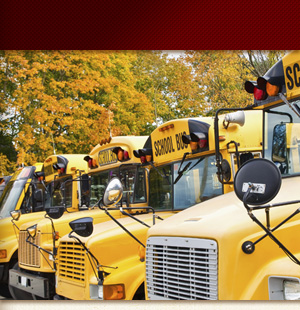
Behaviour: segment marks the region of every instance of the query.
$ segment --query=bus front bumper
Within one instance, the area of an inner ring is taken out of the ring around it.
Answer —
[[[19,289],[46,299],[50,298],[49,297],[49,282],[47,278],[45,278],[35,275],[28,274],[21,271],[11,269],[10,271],[9,269],[9,285],[13,286]]]

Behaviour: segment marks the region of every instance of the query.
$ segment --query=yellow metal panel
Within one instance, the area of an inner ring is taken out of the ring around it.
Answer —
[[[282,60],[284,71],[286,87],[287,95],[287,99],[292,99],[296,97],[300,96],[300,51],[293,51],[284,57]]]

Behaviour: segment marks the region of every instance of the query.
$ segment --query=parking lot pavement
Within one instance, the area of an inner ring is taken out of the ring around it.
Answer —
[[[0,295],[0,300],[14,300],[11,298],[7,298]]]

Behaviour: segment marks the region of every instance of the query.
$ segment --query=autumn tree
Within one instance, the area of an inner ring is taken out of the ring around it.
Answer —
[[[168,57],[168,54],[160,51],[142,51],[138,53],[138,58],[133,64],[133,72],[136,78],[136,89],[146,95],[152,103],[154,109],[155,119],[154,126],[162,123],[168,120],[177,118],[199,116],[203,110],[202,101],[203,103],[203,97],[199,90],[198,85],[193,73],[193,68],[189,66],[185,63],[176,59]],[[153,129],[153,125],[148,132],[149,134]]]
[[[250,71],[253,76],[257,77],[262,76],[277,62],[288,52],[284,51],[257,51],[249,50],[244,52],[239,54],[239,55],[242,60],[245,67]]]
[[[219,108],[228,107],[242,107],[250,104],[249,98],[243,88],[244,80],[253,78],[250,72],[243,64],[244,59],[240,58],[238,51],[187,51],[183,59],[183,61],[192,66],[197,81],[199,86],[199,91],[204,94],[205,100],[206,112],[211,114]]]
[[[111,134],[116,135],[139,134],[144,125],[140,123],[140,119],[151,122],[151,105],[146,96],[135,89],[132,75],[129,69],[132,62],[136,55],[132,53],[89,51],[6,51],[1,53],[1,89],[2,129],[11,136],[18,154],[18,162],[28,164],[43,160],[55,151],[59,153],[86,153],[103,138]]]
[[[268,69],[278,61],[284,54],[284,52],[276,51],[191,51],[187,51],[182,58],[183,61],[193,67],[194,73],[199,86],[200,92],[204,95],[206,103],[206,113],[213,114],[217,109],[227,107],[243,107],[252,104],[252,99],[244,89],[244,84],[246,80],[254,80],[259,76],[264,75]]]
[[[205,115],[213,115],[217,109],[225,107],[237,107],[246,106],[252,103],[251,97],[244,90],[244,83],[247,78],[251,80],[264,73],[282,56],[284,52],[238,51],[187,51],[176,58],[172,58],[164,51],[1,51],[0,56],[0,135],[1,139],[0,152],[12,162],[31,164],[37,161],[42,161],[49,155],[55,153],[86,153],[101,140],[111,135],[148,135],[159,124],[172,119]]]

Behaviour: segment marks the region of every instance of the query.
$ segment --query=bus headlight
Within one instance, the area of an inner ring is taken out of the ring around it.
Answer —
[[[286,281],[283,282],[284,294],[284,299],[287,300],[300,300],[300,284],[299,282],[286,280]]]
[[[269,299],[272,300],[300,300],[300,278],[295,277],[283,276],[270,276],[268,280],[269,295]]]
[[[90,299],[95,300],[103,300],[103,286],[101,285],[96,285],[90,284]]]

